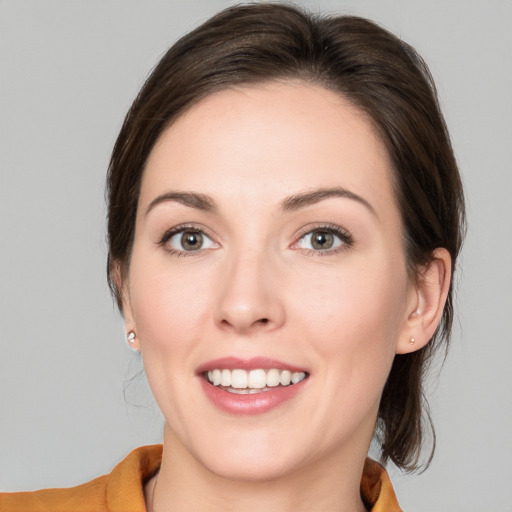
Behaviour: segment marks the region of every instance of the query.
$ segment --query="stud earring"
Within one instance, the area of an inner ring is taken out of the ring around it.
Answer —
[[[126,337],[127,341],[129,344],[133,344],[135,341],[136,335],[134,331],[132,330],[130,331],[129,331]]]
[[[409,341],[410,346],[411,345],[414,345],[416,341],[414,337],[411,337]]]

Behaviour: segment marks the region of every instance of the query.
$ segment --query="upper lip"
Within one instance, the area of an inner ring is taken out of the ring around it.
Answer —
[[[306,369],[281,361],[264,357],[256,357],[245,359],[234,357],[224,357],[205,362],[197,368],[197,373],[199,374],[216,369],[226,369],[230,370],[239,369],[247,370],[264,369],[270,369],[274,368],[282,370],[288,370],[292,372],[307,372]]]

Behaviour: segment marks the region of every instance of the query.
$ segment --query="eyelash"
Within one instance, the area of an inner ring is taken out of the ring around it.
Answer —
[[[308,226],[302,229],[297,235],[296,240],[292,245],[292,247],[296,245],[307,235],[316,232],[324,232],[338,237],[341,241],[341,245],[333,249],[320,250],[310,249],[297,249],[306,254],[312,256],[323,256],[335,254],[346,250],[354,245],[354,238],[348,231],[334,224],[322,224],[315,226]],[[212,240],[213,238],[207,234],[203,228],[199,228],[195,225],[185,224],[176,226],[166,231],[160,239],[157,245],[165,246],[173,236],[181,232],[187,231],[193,233],[200,233],[205,235]],[[171,254],[180,257],[198,256],[202,250],[193,251],[177,250],[168,246],[164,248]]]
[[[318,232],[322,232],[334,235],[342,241],[341,245],[333,249],[320,250],[308,249],[298,249],[309,256],[326,256],[336,254],[345,251],[354,245],[355,240],[351,234],[346,230],[335,224],[322,224],[315,226],[307,226],[300,231],[297,236],[297,241],[292,244],[297,245],[306,235]]]
[[[157,244],[161,246],[166,246],[165,249],[172,255],[180,257],[191,257],[198,256],[201,252],[201,250],[193,251],[177,250],[170,247],[166,245],[173,236],[179,233],[183,232],[198,233],[206,235],[209,239],[213,238],[207,234],[204,228],[198,228],[197,226],[188,224],[182,224],[174,227],[166,231],[161,238]]]

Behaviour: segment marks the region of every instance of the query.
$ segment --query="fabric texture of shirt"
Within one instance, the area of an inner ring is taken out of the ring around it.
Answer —
[[[133,451],[108,474],[76,487],[57,489],[48,489],[30,492],[0,493],[0,512],[146,512],[144,489],[144,483],[159,470],[162,457],[162,445],[152,445],[138,448]],[[388,475],[383,467],[372,459],[366,459],[361,484],[361,497],[370,512],[401,512]]]

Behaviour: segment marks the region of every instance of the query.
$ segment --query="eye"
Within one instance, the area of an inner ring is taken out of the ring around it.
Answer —
[[[298,242],[293,246],[296,248],[307,250],[314,252],[334,252],[352,244],[352,239],[350,235],[342,229],[338,227],[324,226],[309,231],[302,235]]]
[[[201,250],[214,248],[218,245],[201,230],[194,228],[176,228],[166,233],[161,241],[161,244],[166,246],[166,248],[172,252],[197,252]]]

